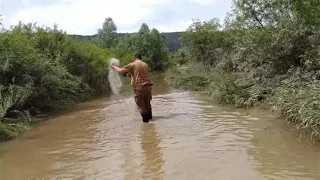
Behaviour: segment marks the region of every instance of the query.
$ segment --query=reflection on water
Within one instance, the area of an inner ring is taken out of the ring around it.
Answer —
[[[263,117],[264,121],[261,122],[253,121],[251,125],[257,129],[253,130],[254,134],[254,139],[252,140],[253,148],[250,149],[248,153],[256,159],[255,167],[268,179],[283,179],[316,180],[320,179],[320,146],[315,144],[314,148],[304,141],[299,141],[299,136],[291,132],[289,128],[294,127],[288,125],[281,119],[276,118],[267,113],[259,111],[252,110],[248,118],[252,118],[252,115],[259,115],[259,117]]]
[[[143,178],[146,179],[161,179],[162,177],[163,172],[162,167],[164,163],[163,157],[162,156],[162,152],[160,146],[159,146],[161,141],[159,136],[157,135],[154,123],[150,123],[152,124],[142,126],[142,131],[141,135],[139,139],[141,143],[141,147],[143,151],[143,155],[145,158],[143,165],[144,164]]]
[[[0,180],[41,179],[130,179],[216,179],[231,180],[290,179],[320,179],[320,147],[297,141],[298,136],[288,130],[283,121],[265,112],[254,110],[239,110],[218,106],[208,101],[205,96],[199,96],[186,92],[179,93],[175,92],[164,82],[160,75],[153,78],[155,85],[153,91],[154,97],[152,101],[155,120],[148,124],[142,123],[131,95],[132,91],[129,87],[127,97],[121,102],[117,102],[104,98],[81,104],[69,112],[42,123],[16,140],[7,143],[0,146],[0,156]]]

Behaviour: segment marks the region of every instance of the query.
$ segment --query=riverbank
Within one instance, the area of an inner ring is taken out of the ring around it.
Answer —
[[[284,76],[267,79],[263,79],[253,82],[249,82],[242,77],[235,74],[221,74],[216,71],[204,71],[200,65],[192,65],[178,66],[171,68],[167,74],[167,78],[170,84],[171,85],[176,88],[194,91],[200,91],[204,92],[217,103],[224,104],[233,105],[236,107],[243,108],[258,107],[270,110],[280,116],[289,123],[295,124],[298,130],[305,135],[308,135],[313,142],[320,140],[320,88],[319,81],[303,81],[303,76],[296,74],[288,74]]]

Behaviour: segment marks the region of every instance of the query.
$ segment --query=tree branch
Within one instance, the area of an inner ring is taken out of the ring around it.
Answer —
[[[248,4],[250,8],[251,12],[252,15],[262,28],[264,28],[264,27],[261,21],[257,16],[251,4],[249,2]]]

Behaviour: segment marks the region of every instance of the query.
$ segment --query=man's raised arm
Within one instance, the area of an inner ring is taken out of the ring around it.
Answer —
[[[116,66],[112,64],[111,67],[113,69],[118,72],[122,74],[126,74],[130,72],[132,68],[132,64],[131,63],[127,65],[122,68]]]

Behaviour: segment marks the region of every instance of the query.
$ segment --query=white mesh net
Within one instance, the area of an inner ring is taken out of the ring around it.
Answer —
[[[111,58],[109,64],[109,71],[108,78],[113,95],[118,99],[116,100],[120,100],[120,90],[123,84],[122,83],[119,73],[114,70],[111,68],[111,64],[113,64],[117,66],[119,66],[120,62],[119,60],[115,58]]]
[[[121,107],[124,103],[129,113],[127,117],[128,118],[130,118],[130,114],[132,119],[134,118],[134,113],[136,109],[134,103],[134,102],[132,99],[126,100],[121,96],[121,88],[123,87],[123,83],[120,77],[120,74],[116,71],[111,68],[111,64],[118,66],[120,65],[120,61],[119,60],[115,58],[111,58],[109,64],[109,71],[108,78],[111,89],[114,97],[116,101],[118,101],[120,104],[119,108],[121,108]]]

